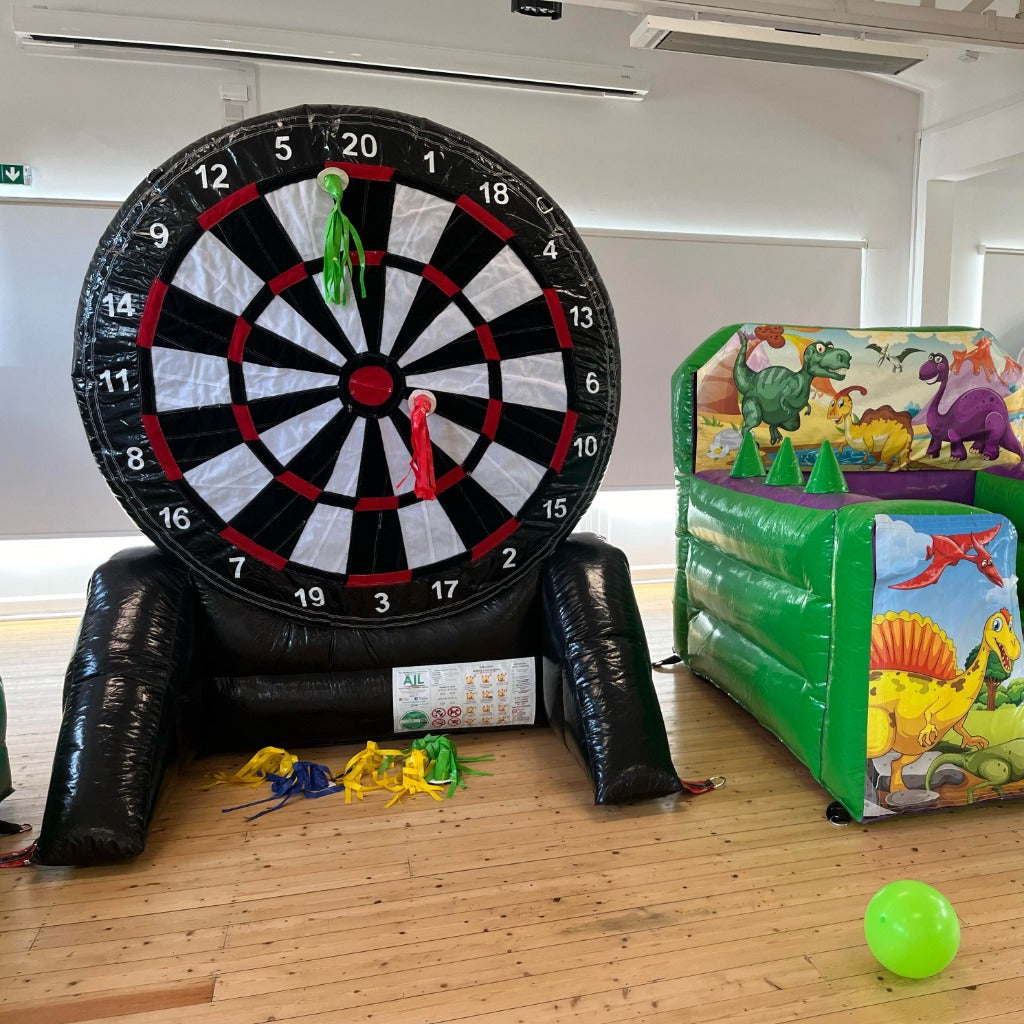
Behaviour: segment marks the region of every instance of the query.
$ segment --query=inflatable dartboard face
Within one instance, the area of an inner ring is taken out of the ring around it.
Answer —
[[[269,608],[312,620],[401,623],[482,600],[522,574],[571,530],[593,497],[611,451],[618,405],[618,348],[608,298],[582,242],[563,213],[529,178],[489,149],[437,124],[392,112],[367,108],[303,107],[255,118],[201,140],[152,173],[122,207],[102,240],[86,278],[79,316],[73,377],[88,436],[103,473],[142,531],[213,584]],[[342,241],[335,253],[351,260],[334,295],[338,264],[324,250],[329,221]],[[435,497],[418,497],[418,473],[430,453]],[[417,449],[411,402],[423,392]]]

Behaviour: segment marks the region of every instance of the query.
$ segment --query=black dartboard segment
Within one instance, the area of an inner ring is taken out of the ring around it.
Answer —
[[[307,619],[391,623],[408,621],[479,601],[520,576],[573,528],[594,495],[610,453],[618,410],[619,374],[617,339],[607,295],[578,235],[562,212],[528,177],[486,147],[439,125],[395,112],[364,108],[304,107],[255,118],[189,146],[152,174],[123,205],[101,242],[86,279],[79,314],[73,377],[88,436],[112,489],[144,532],[212,583],[256,603]],[[324,294],[324,231],[334,202],[316,181],[325,166],[348,175],[341,206],[360,236],[365,255],[349,277],[345,303],[328,302]],[[410,394],[428,391],[437,403],[428,421],[437,484],[436,500],[414,495]]]

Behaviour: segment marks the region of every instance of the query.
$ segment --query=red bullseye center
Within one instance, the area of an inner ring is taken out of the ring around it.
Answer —
[[[350,394],[355,401],[367,406],[379,406],[386,402],[392,394],[394,387],[394,379],[389,371],[385,367],[369,365],[357,368],[350,376],[348,385]]]

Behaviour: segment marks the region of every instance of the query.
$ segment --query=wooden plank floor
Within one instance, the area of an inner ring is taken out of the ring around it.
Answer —
[[[677,765],[685,777],[728,776],[727,787],[708,795],[599,809],[580,768],[547,729],[460,737],[460,751],[496,753],[493,778],[470,778],[470,788],[443,804],[418,796],[385,811],[380,795],[350,806],[335,798],[300,802],[250,824],[222,811],[239,791],[199,791],[204,771],[237,766],[237,758],[206,759],[191,766],[167,788],[145,853],[132,863],[106,868],[0,870],[0,1024],[112,1021],[124,1024],[254,1024],[271,1021],[337,1024],[617,1022],[881,1024],[1017,1024],[1024,1019],[1024,978],[1019,966],[1024,908],[1024,803],[1001,804],[837,829],[822,818],[828,798],[784,748],[714,688],[679,671],[655,674]],[[8,737],[18,792],[0,807],[4,818],[39,823],[58,721],[61,679],[77,626],[71,619],[0,624],[0,663],[9,705]],[[964,926],[961,952],[947,972],[923,982],[897,978],[878,966],[862,941],[863,907],[880,885],[905,876],[938,885],[955,904]],[[670,651],[670,588],[637,588],[654,657]],[[356,747],[299,751],[339,768]],[[0,851],[15,849],[23,836],[1,841]]]

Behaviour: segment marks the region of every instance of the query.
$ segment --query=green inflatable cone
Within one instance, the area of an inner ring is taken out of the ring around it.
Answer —
[[[741,445],[734,464],[730,472],[730,478],[749,478],[762,477],[766,475],[762,459],[755,439],[752,432],[748,431],[743,434]]]
[[[786,436],[769,469],[765,483],[774,486],[804,486],[804,478],[790,437]]]
[[[819,452],[809,476],[805,489],[806,493],[817,494],[848,493],[849,489],[842,472],[832,446],[827,442],[822,442]]]

